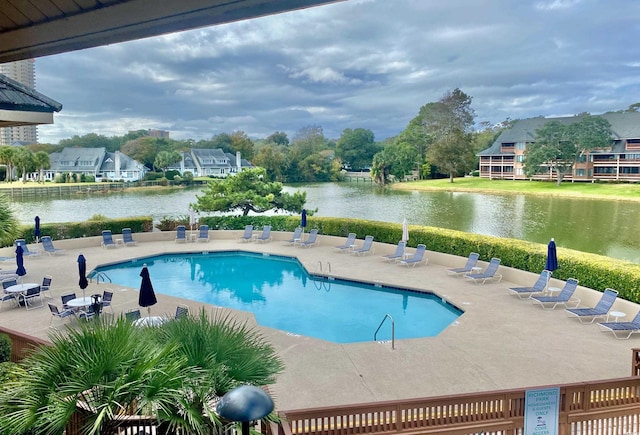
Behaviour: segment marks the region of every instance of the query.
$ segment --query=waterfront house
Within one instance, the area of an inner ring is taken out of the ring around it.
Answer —
[[[169,167],[170,170],[178,170],[182,175],[186,172],[190,172],[195,176],[204,176],[225,177],[230,174],[234,174],[252,166],[247,160],[241,158],[240,152],[236,152],[236,154],[226,153],[221,149],[198,149],[194,148],[189,151],[180,153],[182,157],[181,161],[176,164]]]
[[[640,182],[640,113],[634,111],[628,113],[608,113],[600,116],[606,119],[611,125],[611,146],[604,149],[592,150],[584,154],[574,166],[572,173],[566,175],[565,180],[584,181],[608,180]],[[477,154],[480,159],[480,177],[494,179],[507,179],[511,180],[528,179],[524,172],[524,162],[527,145],[534,142],[536,130],[542,128],[548,121],[558,121],[566,125],[580,121],[580,115],[570,117],[548,118],[540,117],[525,119],[516,121],[512,127],[502,132],[491,146]],[[547,173],[535,175],[534,179],[556,179],[555,172],[550,169]]]
[[[119,181],[137,181],[142,180],[148,169],[141,163],[118,151],[113,153],[107,152],[104,147],[96,148],[72,148],[65,148],[60,152],[50,154],[50,168],[45,171],[45,180],[49,180],[53,181],[57,175],[70,173],[80,175],[88,175],[94,177],[96,181],[110,180]]]

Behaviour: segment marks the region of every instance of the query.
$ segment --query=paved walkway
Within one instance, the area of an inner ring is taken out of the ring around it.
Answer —
[[[411,268],[386,263],[379,256],[393,252],[395,246],[376,244],[374,255],[359,257],[338,253],[332,247],[343,243],[344,238],[319,236],[320,245],[309,249],[302,249],[286,246],[283,242],[290,234],[274,234],[279,239],[266,244],[238,243],[239,231],[213,231],[210,243],[174,244],[174,232],[134,234],[138,246],[107,249],[100,248],[100,237],[54,242],[57,247],[66,249],[64,255],[27,258],[24,263],[28,273],[23,282],[39,282],[45,274],[53,276],[53,300],[60,306],[60,295],[69,292],[79,293],[76,256],[81,252],[86,256],[88,270],[103,264],[166,252],[207,251],[239,249],[297,256],[309,272],[316,272],[319,264],[330,263],[334,276],[432,291],[466,311],[456,323],[434,338],[398,340],[393,351],[390,343],[336,344],[262,327],[261,331],[283,358],[287,368],[271,388],[278,409],[282,410],[444,395],[500,389],[516,388],[622,377],[631,374],[631,348],[640,346],[640,339],[618,340],[600,331],[598,325],[584,325],[567,317],[563,310],[547,311],[508,294],[505,288],[533,284],[537,275],[500,267],[505,279],[500,283],[477,285],[447,275],[446,268],[463,266],[465,259],[428,251],[429,264]],[[51,316],[47,307],[29,311],[5,305],[0,313],[0,325],[42,338],[47,338]],[[116,314],[137,307],[138,290],[110,284],[92,282],[85,294],[101,293],[106,287],[115,291],[113,307]],[[152,308],[152,314],[174,314],[178,303],[187,303],[193,312],[203,305],[158,294],[159,303]],[[578,292],[585,305],[594,305],[600,294],[580,287]],[[638,307],[625,301],[618,301],[613,309],[626,312],[628,320],[636,314]],[[234,311],[235,316],[255,324],[252,314]],[[0,263],[4,270],[16,268],[13,263]],[[12,255],[12,249],[0,249],[0,255]]]

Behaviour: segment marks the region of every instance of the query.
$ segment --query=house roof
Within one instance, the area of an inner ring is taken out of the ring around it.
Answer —
[[[533,142],[535,138],[535,134],[536,130],[542,128],[546,122],[557,121],[564,124],[572,124],[581,120],[582,116],[573,116],[571,117],[558,117],[550,118],[538,117],[525,119],[516,121],[511,128],[503,131],[493,143],[490,147],[477,153],[478,156],[484,156],[500,154],[513,154],[500,151],[503,143]],[[630,112],[628,113],[610,113],[599,115],[607,120],[611,125],[612,139],[617,140],[635,138],[640,138],[640,112]]]
[[[48,124],[53,123],[53,112],[59,112],[62,108],[62,104],[38,92],[34,89],[24,85],[4,75],[0,74],[0,127],[6,127],[27,125]]]
[[[102,161],[106,153],[106,149],[104,147],[96,148],[80,148],[68,147],[70,148],[65,148],[60,152],[50,154],[51,169],[59,171],[91,171],[102,166]],[[81,163],[88,163],[85,165]]]

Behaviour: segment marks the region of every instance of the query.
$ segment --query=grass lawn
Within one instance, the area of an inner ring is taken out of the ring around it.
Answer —
[[[628,183],[616,184],[612,183],[564,182],[558,187],[555,182],[550,182],[519,180],[496,180],[482,179],[477,177],[454,178],[454,183],[450,183],[449,179],[427,180],[397,183],[392,185],[392,189],[403,190],[432,191],[437,190],[500,193],[551,195],[571,197],[590,198],[598,198],[616,200],[640,201],[640,185]]]

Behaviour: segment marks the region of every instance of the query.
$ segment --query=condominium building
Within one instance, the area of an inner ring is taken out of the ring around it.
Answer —
[[[584,181],[606,180],[640,182],[640,112],[626,112],[624,113],[608,113],[600,115],[610,123],[611,141],[610,146],[585,152],[574,165],[572,172],[565,176],[565,180]],[[480,177],[486,178],[515,180],[528,178],[525,174],[525,153],[527,146],[535,141],[536,130],[541,128],[549,121],[557,121],[563,124],[569,124],[580,121],[580,116],[550,118],[538,117],[515,121],[513,127],[502,132],[491,146],[477,154],[480,159]],[[551,165],[545,173],[533,176],[534,179],[556,180],[557,176]]]
[[[19,61],[0,64],[0,73],[30,88],[35,89],[35,59],[30,59]],[[16,143],[28,144],[37,143],[37,126],[33,125],[27,125],[23,126],[9,127],[0,128],[0,145],[11,145]]]

